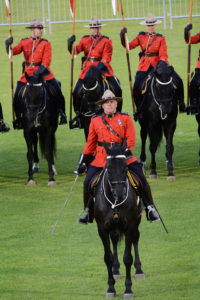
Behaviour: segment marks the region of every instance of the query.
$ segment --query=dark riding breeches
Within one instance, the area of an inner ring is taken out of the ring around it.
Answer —
[[[59,107],[59,110],[64,113],[65,113],[65,99],[62,93],[61,86],[55,78],[52,79],[47,81],[46,82],[47,86],[51,88],[50,89],[52,88],[55,94],[56,99]]]
[[[81,110],[81,92],[82,88],[83,80],[79,78],[77,82],[76,83],[75,87],[73,91],[73,102],[74,112],[80,112]]]
[[[190,85],[189,92],[190,96],[190,100],[192,104],[193,102],[193,100],[198,97],[198,89],[200,85],[200,68],[195,68],[195,71],[191,80]]]
[[[176,87],[176,92],[178,100],[178,104],[179,103],[184,101],[184,89],[183,82],[180,76],[174,71],[172,75],[172,80]]]

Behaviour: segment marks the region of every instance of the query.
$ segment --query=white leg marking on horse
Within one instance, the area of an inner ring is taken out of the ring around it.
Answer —
[[[168,176],[167,179],[167,181],[173,181],[177,178],[174,176]]]
[[[54,175],[58,175],[57,171],[54,165],[52,165],[52,170],[53,168]]]
[[[48,184],[48,186],[55,186],[56,185],[56,181],[49,181]]]
[[[28,183],[26,184],[31,186],[32,185],[36,185],[36,182],[34,180],[30,180],[27,182]]]

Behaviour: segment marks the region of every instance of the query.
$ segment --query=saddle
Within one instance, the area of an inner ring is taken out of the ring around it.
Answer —
[[[127,174],[129,181],[130,182],[132,187],[135,189],[137,194],[139,194],[142,189],[142,183],[137,175],[131,171],[128,171]],[[104,170],[102,170],[99,174],[99,172],[94,175],[91,180],[89,184],[89,191],[92,195],[94,191],[94,190],[98,183],[101,178],[102,175]]]

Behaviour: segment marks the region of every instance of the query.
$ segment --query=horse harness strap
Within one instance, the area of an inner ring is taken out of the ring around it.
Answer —
[[[124,139],[124,138],[117,133],[106,121],[102,113],[101,117],[103,122],[107,127],[110,131],[122,140],[123,143]]]

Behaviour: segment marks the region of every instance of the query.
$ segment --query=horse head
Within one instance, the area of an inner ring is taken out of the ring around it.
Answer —
[[[174,71],[174,68],[163,61],[160,61],[157,65],[154,70],[154,75],[152,79],[151,86],[151,90],[153,98],[155,102],[158,106],[161,113],[161,118],[164,119],[167,117],[168,112],[172,110],[173,102],[175,94],[175,91],[173,85],[172,79],[172,75]]]
[[[100,111],[101,107],[95,104],[99,100],[103,93],[104,89],[104,83],[103,78],[99,69],[94,66],[91,66],[87,72],[84,79],[83,80],[83,86],[82,84],[83,90],[83,104],[85,107],[84,111],[88,110],[92,112],[97,113]]]
[[[107,181],[109,185],[111,193],[116,203],[118,203],[126,198],[128,193],[127,178],[127,173],[128,167],[126,161],[125,151],[127,148],[126,141],[126,139],[122,145],[123,146],[114,146],[110,149],[106,143],[104,141],[104,147],[106,151],[107,155],[107,161],[105,169],[105,171],[107,174]]]
[[[29,76],[26,72],[25,75],[27,82],[24,93],[23,100],[25,105],[25,109],[27,114],[27,117],[34,120],[38,120],[38,118],[44,110],[46,107],[46,88],[44,87],[44,83],[43,76],[39,74],[38,78],[37,78],[33,76]],[[36,122],[37,124],[37,121],[33,121]]]

